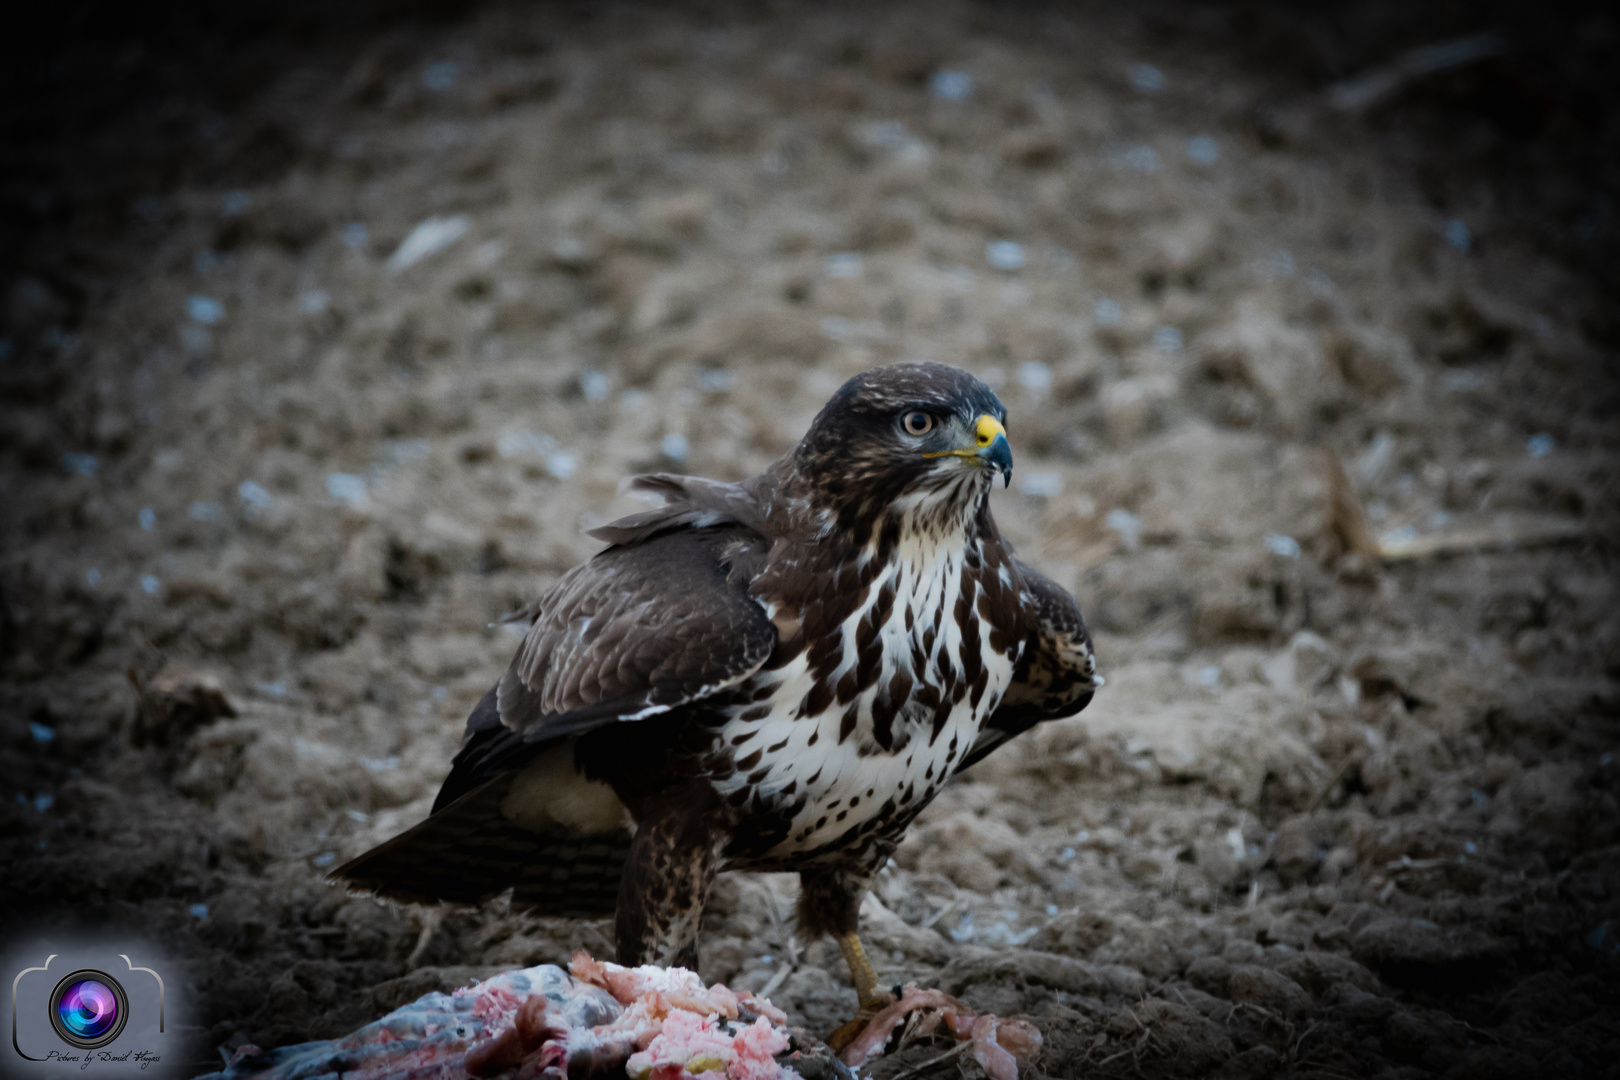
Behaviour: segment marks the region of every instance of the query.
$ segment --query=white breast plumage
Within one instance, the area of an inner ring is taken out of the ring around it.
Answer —
[[[768,804],[795,807],[790,834],[767,858],[778,858],[835,846],[855,833],[871,833],[878,817],[902,815],[906,821],[931,797],[971,748],[984,720],[995,709],[1010,681],[1016,658],[993,650],[988,632],[970,635],[979,656],[968,659],[956,613],[963,589],[978,591],[977,581],[965,572],[965,549],[959,544],[906,544],[874,579],[862,603],[837,630],[842,636],[842,658],[830,681],[836,686],[861,659],[856,635],[887,589],[894,599],[875,635],[882,654],[873,678],[850,700],[830,704],[814,716],[803,715],[802,707],[817,682],[804,652],[780,669],[759,676],[770,688],[763,719],[732,718],[719,734],[727,743],[748,730],[748,745],[764,751],[756,767],[716,781],[722,796],[750,784]],[[935,734],[935,709],[901,706],[893,713],[892,729],[880,735],[875,729],[873,703],[900,671],[910,676],[912,686],[950,687],[963,681],[970,669],[987,675],[982,694],[960,693]],[[969,618],[980,618],[976,594],[963,607]]]

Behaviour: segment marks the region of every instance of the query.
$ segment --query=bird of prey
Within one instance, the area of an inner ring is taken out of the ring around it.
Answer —
[[[404,901],[473,903],[511,889],[513,907],[549,915],[614,916],[618,962],[695,965],[699,923],[715,875],[722,870],[797,871],[801,878],[797,926],[807,940],[833,934],[843,951],[865,1012],[884,1000],[856,933],[859,902],[912,821],[951,777],[1038,722],[1071,716],[1087,705],[1097,684],[1092,643],[1074,598],[1014,556],[993,520],[988,498],[996,472],[1010,482],[1012,463],[1003,405],[984,383],[952,367],[922,362],[872,370],[852,378],[825,405],[798,446],[758,476],[737,484],[673,475],[637,476],[631,487],[663,497],[665,505],[593,530],[609,546],[563,576],[522,614],[532,621],[509,669],[471,711],[461,749],[426,821],[333,871],[354,886]]]

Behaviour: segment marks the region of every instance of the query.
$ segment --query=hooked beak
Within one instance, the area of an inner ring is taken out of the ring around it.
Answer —
[[[1004,478],[1004,486],[1010,485],[1012,466],[1012,454],[1004,426],[993,416],[984,413],[975,421],[972,440],[968,447],[924,453],[924,457],[932,458],[954,456],[969,460],[980,460],[1001,472]]]
[[[975,424],[976,455],[1001,472],[1004,479],[1004,487],[1009,486],[1013,464],[1010,446],[1004,427],[995,417],[986,414],[979,417]]]

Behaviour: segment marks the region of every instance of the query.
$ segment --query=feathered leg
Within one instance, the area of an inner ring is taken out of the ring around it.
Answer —
[[[697,945],[701,919],[716,874],[718,843],[712,825],[715,818],[711,807],[696,798],[670,798],[643,808],[620,883],[615,929],[617,961],[627,966],[650,964],[685,967],[695,971],[698,966]]]
[[[857,992],[859,1005],[856,1016],[833,1033],[827,1043],[839,1051],[860,1032],[877,1012],[894,1001],[891,995],[879,989],[877,977],[857,933],[859,907],[871,883],[871,874],[838,870],[802,871],[797,915],[801,934],[808,942],[828,933],[837,940],[848,966]]]

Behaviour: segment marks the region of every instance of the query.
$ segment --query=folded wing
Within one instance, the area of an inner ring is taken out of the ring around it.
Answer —
[[[1091,639],[1076,601],[1065,589],[1016,558],[1013,562],[1034,602],[1036,617],[1010,686],[958,770],[969,767],[1018,734],[1043,721],[1071,717],[1086,707],[1099,683]]]
[[[560,822],[587,818],[599,785],[573,775],[572,747],[578,736],[606,725],[650,721],[735,686],[764,665],[776,643],[776,630],[747,587],[764,563],[769,542],[732,516],[717,514],[697,520],[676,505],[659,521],[616,522],[612,527],[635,533],[566,574],[530,610],[533,620],[507,672],[472,712],[461,749],[426,821],[333,872],[361,888],[404,899],[474,900],[515,886],[514,902],[562,915],[564,906],[611,909],[628,835],[618,823],[601,828],[536,825],[512,812],[514,781],[529,765],[549,770],[556,798],[579,798],[578,813],[554,815]]]

